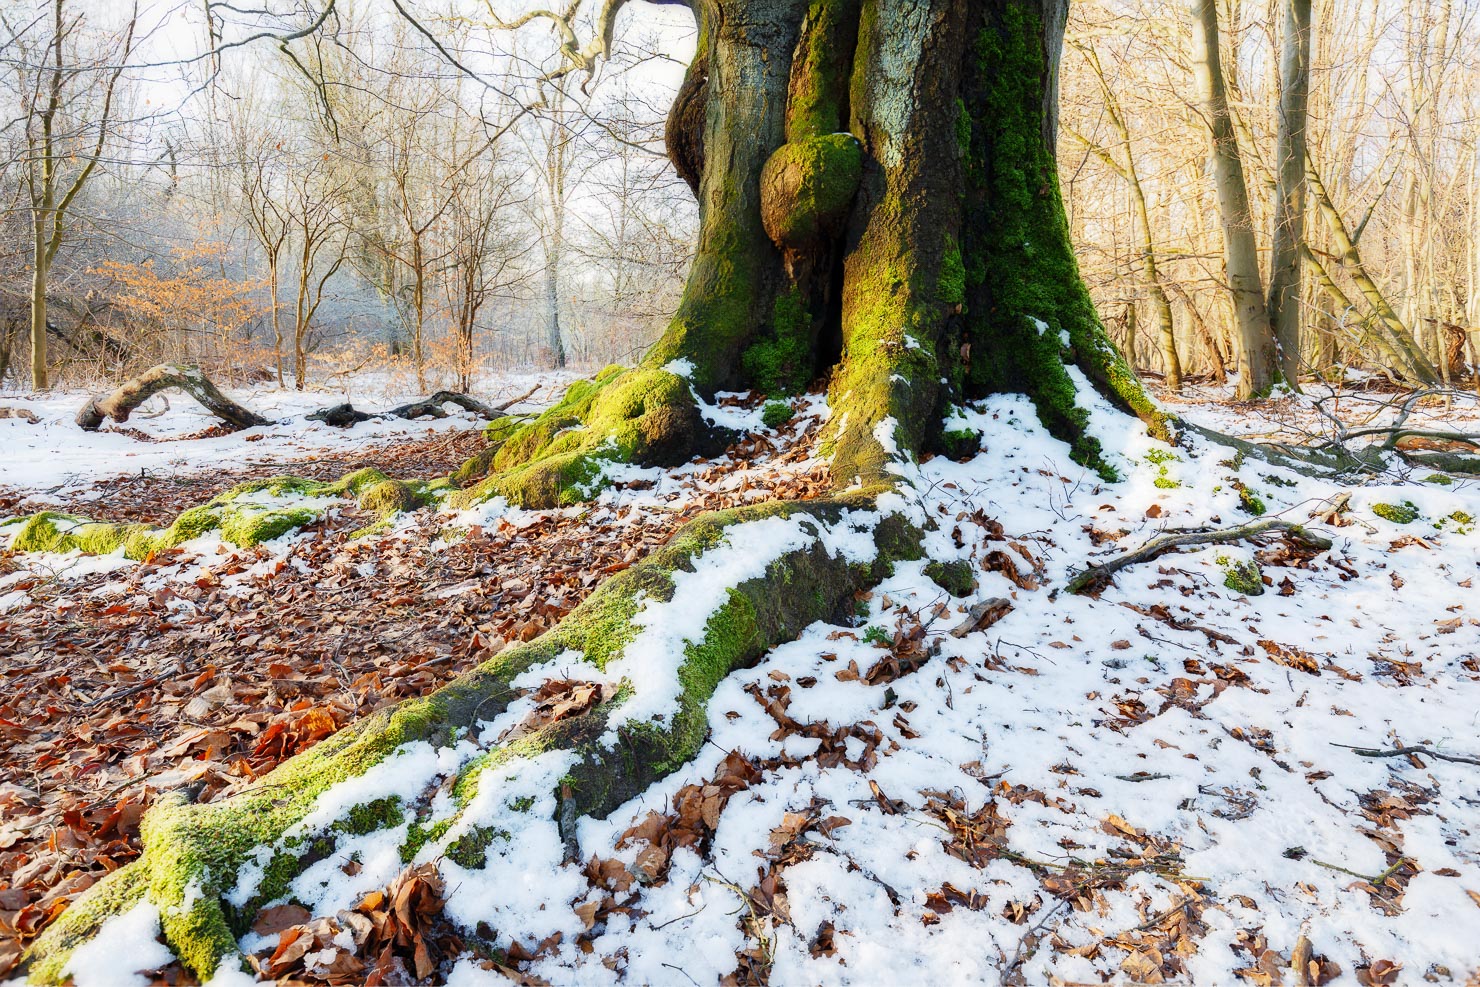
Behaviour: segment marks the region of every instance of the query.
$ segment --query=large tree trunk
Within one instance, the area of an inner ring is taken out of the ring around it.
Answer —
[[[1234,308],[1240,346],[1238,356],[1238,395],[1245,400],[1264,395],[1277,380],[1276,350],[1269,323],[1245,176],[1223,71],[1217,0],[1193,0],[1194,63],[1211,142],[1213,170],[1225,247],[1226,275]]]
[[[1311,0],[1282,0],[1283,20],[1280,109],[1277,137],[1277,181],[1272,259],[1267,305],[1271,327],[1278,345],[1283,377],[1294,386],[1300,370],[1301,248],[1304,237],[1305,207],[1305,163],[1307,156],[1306,124],[1309,89],[1311,38]]]
[[[909,459],[945,445],[941,419],[955,403],[1002,390],[1029,395],[1044,422],[1086,466],[1112,473],[1089,432],[1079,382],[1085,381],[1165,435],[1166,423],[1103,332],[1071,252],[1054,163],[1056,80],[1066,0],[704,0],[696,5],[701,48],[669,128],[671,155],[697,185],[702,226],[690,280],[672,325],[637,368],[605,370],[533,421],[501,419],[499,450],[459,471],[454,506],[500,495],[536,508],[574,502],[600,489],[604,460],[676,465],[711,442],[698,401],[720,389],[752,386],[780,394],[826,379],[833,413],[825,446],[839,491],[833,500],[774,504],[700,517],[654,557],[612,579],[548,635],[505,652],[435,695],[359,725],[278,768],[244,793],[217,805],[161,805],[146,817],[146,854],[66,913],[30,953],[29,970],[43,979],[58,976],[69,950],[94,932],[100,920],[147,892],[161,912],[166,939],[196,973],[209,977],[262,906],[304,867],[309,842],[280,839],[333,783],[369,770],[399,745],[420,738],[441,744],[509,705],[513,677],[558,655],[608,670],[641,661],[644,674],[591,711],[481,755],[472,768],[557,749],[571,758],[557,797],[566,838],[577,815],[606,815],[693,756],[707,735],[707,700],[722,677],[848,603],[895,559],[918,556],[921,534],[904,516],[879,509]],[[657,644],[641,635],[643,608],[679,606],[677,571],[705,564],[730,581],[697,640]],[[751,523],[789,531],[785,545],[739,574],[704,558]],[[248,861],[267,853],[273,888],[234,906],[225,899]],[[863,558],[833,548],[840,524],[872,527],[874,548]]]

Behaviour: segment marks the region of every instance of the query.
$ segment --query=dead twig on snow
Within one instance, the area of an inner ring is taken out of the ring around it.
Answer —
[[[1261,518],[1247,524],[1224,529],[1168,533],[1152,538],[1141,547],[1101,563],[1092,563],[1069,581],[1066,591],[1075,594],[1097,591],[1108,585],[1115,573],[1128,566],[1153,559],[1172,550],[1196,545],[1223,544],[1247,540],[1273,532],[1282,532],[1292,539],[1314,548],[1325,550],[1333,547],[1330,539],[1310,531],[1302,525],[1274,518]]]

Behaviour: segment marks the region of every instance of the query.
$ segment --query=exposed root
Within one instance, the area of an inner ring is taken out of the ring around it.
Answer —
[[[560,402],[532,420],[515,417],[496,418],[485,431],[494,449],[468,462],[454,477],[463,490],[452,499],[453,507],[468,507],[499,495],[520,506],[536,509],[564,506],[590,499],[612,482],[607,470],[613,465],[678,466],[697,454],[719,451],[722,437],[705,423],[689,381],[670,370],[647,367],[625,369],[613,365],[589,381],[574,382]]]
[[[167,527],[155,528],[145,524],[104,522],[55,511],[43,511],[25,520],[9,546],[17,552],[65,552],[75,550],[102,556],[122,549],[127,558],[140,560],[216,530],[224,541],[246,549],[312,523],[327,509],[321,500],[346,496],[357,496],[360,508],[376,516],[361,534],[380,530],[402,511],[413,510],[427,503],[437,484],[409,484],[389,478],[375,468],[360,469],[330,484],[291,476],[244,482],[199,506],[183,511]]]
[[[240,793],[217,803],[193,804],[184,791],[161,800],[142,823],[144,855],[89,891],[36,941],[24,960],[23,971],[37,981],[60,981],[72,950],[95,935],[102,922],[146,898],[160,911],[163,934],[175,953],[193,973],[207,979],[229,957],[261,908],[290,896],[294,879],[349,837],[401,827],[403,860],[442,855],[467,868],[480,867],[495,833],[481,826],[475,810],[490,799],[548,805],[566,832],[577,815],[603,816],[692,758],[707,734],[706,702],[720,680],[816,621],[835,617],[859,589],[881,578],[891,560],[918,547],[918,535],[898,516],[880,518],[867,500],[767,504],[706,515],[679,530],[666,548],[606,582],[555,629],[529,643],[513,646],[425,699],[411,700],[350,727],[286,762]],[[518,675],[556,659],[584,664],[614,687],[592,693],[597,702],[523,732],[513,731],[485,743],[473,738],[524,694],[512,684]],[[392,777],[404,786],[406,769],[401,763],[370,774],[388,758],[412,757],[428,747],[458,761],[451,809],[376,788]],[[735,527],[747,523],[768,536],[781,550],[748,576],[708,563],[705,554],[725,550]],[[713,597],[713,576],[729,579],[699,634],[672,640],[646,640],[666,603],[691,618],[696,596]],[[516,766],[545,755],[545,769],[529,768],[521,785],[515,785]],[[320,797],[353,778],[359,795]],[[707,564],[705,579],[690,584],[688,576]],[[662,663],[672,661],[671,683],[656,686],[668,673]],[[858,549],[862,533],[871,532],[866,553]]]

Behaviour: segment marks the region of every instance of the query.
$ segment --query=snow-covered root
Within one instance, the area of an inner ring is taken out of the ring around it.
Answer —
[[[189,790],[173,793],[151,808],[141,826],[144,855],[89,890],[34,942],[21,970],[36,982],[64,981],[74,952],[97,937],[103,924],[147,901],[173,954],[204,980],[240,953],[240,943],[261,908],[292,898],[308,898],[307,885],[346,882],[337,864],[352,851],[366,859],[362,880],[382,883],[406,862],[444,857],[472,870],[482,866],[490,840],[509,831],[521,813],[557,813],[568,854],[575,852],[573,823],[580,816],[602,817],[693,757],[707,734],[706,703],[721,679],[819,620],[835,618],[854,603],[854,593],[883,577],[896,559],[919,557],[920,532],[899,514],[881,515],[872,499],[764,504],[705,515],[681,529],[663,550],[605,582],[558,626],[535,641],[513,646],[429,696],[382,711],[286,762],[245,790],[218,803],[194,804]],[[578,686],[569,702],[547,701],[564,686]]]

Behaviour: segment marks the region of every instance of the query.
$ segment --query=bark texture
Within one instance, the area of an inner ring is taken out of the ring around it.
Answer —
[[[1226,275],[1233,303],[1240,346],[1238,356],[1238,395],[1245,400],[1266,394],[1277,379],[1276,349],[1270,328],[1244,169],[1229,104],[1229,89],[1224,76],[1217,0],[1193,0],[1193,49],[1195,70],[1211,141],[1213,169],[1225,246]]]
[[[1278,346],[1282,375],[1292,384],[1297,381],[1300,368],[1300,321],[1301,247],[1304,237],[1305,207],[1305,162],[1308,154],[1306,133],[1310,72],[1311,28],[1311,0],[1282,0],[1283,12],[1280,109],[1276,153],[1278,168],[1272,257],[1267,306],[1272,331]]]

